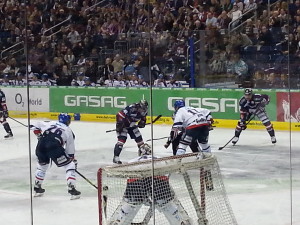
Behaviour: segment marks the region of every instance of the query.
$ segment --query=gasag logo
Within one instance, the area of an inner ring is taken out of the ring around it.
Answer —
[[[67,95],[65,96],[64,97],[64,104],[65,106],[74,107],[93,107],[98,108],[98,107],[102,108],[106,107],[117,108],[122,108],[126,107],[127,103],[126,102],[126,97],[116,96],[117,97],[109,96],[94,96],[74,95]]]

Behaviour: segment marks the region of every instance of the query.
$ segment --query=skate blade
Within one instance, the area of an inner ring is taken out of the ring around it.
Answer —
[[[9,138],[4,138],[4,140],[12,140],[14,138],[12,137],[7,137]]]
[[[75,200],[80,198],[82,196],[78,195],[71,195],[70,200]]]
[[[34,197],[41,197],[45,194],[43,193],[36,193],[35,192]]]

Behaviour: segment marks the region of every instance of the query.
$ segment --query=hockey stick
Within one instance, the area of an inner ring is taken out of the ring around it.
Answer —
[[[254,112],[252,117],[250,118],[246,124],[246,127],[255,117],[257,112],[260,110],[261,104],[259,104],[258,107],[255,112]],[[235,136],[234,136],[223,146],[218,148],[218,150],[221,150],[225,147],[233,140]]]
[[[95,185],[88,179],[83,175],[76,169],[75,168],[75,172],[79,175],[90,184],[97,189],[99,188]]]
[[[159,118],[163,115],[158,115],[152,122],[144,124],[147,125],[149,125],[154,123],[159,119],[161,119]],[[106,133],[112,132],[117,130],[115,129],[111,129],[113,130],[107,130]],[[134,128],[132,127],[126,127],[126,129],[130,128]]]
[[[153,140],[154,141],[155,140],[159,140],[169,138],[169,136],[167,137],[155,138],[146,140],[146,142]]]
[[[9,116],[7,117],[22,125],[26,127],[27,127],[29,126],[25,124]]]

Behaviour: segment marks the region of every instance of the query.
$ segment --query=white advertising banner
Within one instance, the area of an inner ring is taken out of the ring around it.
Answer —
[[[29,102],[30,111],[35,112],[49,112],[49,88],[45,87],[35,87],[29,88],[29,101],[28,103],[27,88],[25,87],[1,87],[1,89],[4,93],[6,97],[7,106],[9,111],[21,111],[23,112],[28,110],[28,104]]]

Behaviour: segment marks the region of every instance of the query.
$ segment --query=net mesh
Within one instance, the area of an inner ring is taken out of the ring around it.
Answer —
[[[214,156],[209,157],[205,159],[199,159],[197,154],[193,153],[180,156],[165,157],[159,159],[106,167],[99,170],[98,182],[99,188],[99,202],[100,224],[176,224],[172,217],[166,211],[173,207],[178,210],[178,215],[181,219],[178,224],[187,224],[232,225],[237,224],[228,199],[217,160]],[[128,204],[134,208],[135,213],[129,212],[123,217],[126,219],[122,222],[118,221],[116,215],[120,216],[125,204]]]

